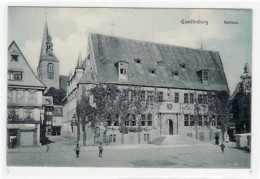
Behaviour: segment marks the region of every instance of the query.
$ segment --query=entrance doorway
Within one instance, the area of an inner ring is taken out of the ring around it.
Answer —
[[[17,129],[9,129],[8,132],[8,148],[16,148],[18,145],[18,133]]]
[[[169,123],[169,135],[173,135],[173,122],[170,118]]]

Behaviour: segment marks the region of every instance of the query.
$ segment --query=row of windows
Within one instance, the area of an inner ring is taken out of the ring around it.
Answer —
[[[142,114],[141,117],[140,125],[143,126],[152,126],[152,114]],[[125,119],[125,126],[136,126],[137,124],[136,116],[134,115],[130,115],[128,114]],[[108,126],[112,126],[112,122],[109,116],[107,119]],[[115,120],[113,125],[115,126],[119,126],[119,120]]]
[[[189,103],[194,104],[192,103],[207,104],[208,102],[208,98],[206,94],[198,94],[198,95],[197,99],[194,93],[184,93],[184,103]],[[151,104],[154,102],[154,92],[150,91],[141,91],[140,96],[141,101],[144,102]],[[125,101],[129,101],[134,99],[138,96],[137,95],[135,91],[126,91],[123,98],[124,98]],[[163,92],[157,92],[157,102],[162,102],[164,101],[164,97]],[[179,103],[179,94],[180,93],[176,92],[174,94],[174,103]],[[112,95],[108,93],[107,97],[108,99],[112,99],[113,97],[114,101],[116,97],[114,96],[110,96]],[[167,93],[168,97],[169,97],[172,95],[169,93]],[[170,108],[172,108],[167,105],[168,109]],[[94,99],[94,104],[95,102],[95,97]],[[170,103],[169,105],[171,105]]]
[[[120,62],[119,65],[120,63],[119,70],[120,74],[125,75],[127,74],[127,68],[126,70],[128,63],[126,62]],[[209,71],[207,70],[202,70],[202,76],[201,76],[203,81],[206,82],[209,80]],[[177,71],[172,71],[172,75],[173,77],[177,77],[179,76],[179,72]],[[180,63],[182,64],[179,64],[182,69],[186,69],[187,67],[188,66],[184,63]],[[156,69],[149,69],[149,73],[152,74],[156,74]],[[157,62],[159,66],[164,66],[164,61],[160,61],[158,62]],[[133,60],[135,61],[135,62],[139,64],[141,64],[141,59],[137,59],[139,58]]]
[[[21,71],[8,71],[8,80],[15,81],[21,81],[23,76]]]
[[[116,134],[110,134],[109,137],[109,142],[112,143],[116,143]],[[144,141],[145,141],[149,142],[150,140],[150,134],[144,134]]]
[[[20,102],[25,100],[25,90],[20,90],[14,91],[8,90],[8,101],[10,102],[14,102],[18,101]],[[31,91],[27,92],[29,93],[28,96],[29,103],[30,102],[36,102],[36,91],[29,90]]]
[[[20,113],[18,108],[11,108],[13,109],[8,109],[8,120],[11,121],[23,121],[30,120],[34,118],[34,110],[32,108],[28,108],[20,109]]]
[[[184,103],[189,103],[193,104],[195,102],[195,103],[198,102],[196,103],[203,104],[207,104],[208,100],[208,99],[207,95],[203,94],[198,94],[198,96],[197,101],[195,101],[197,99],[193,98],[196,96],[192,93],[184,93]]]
[[[186,114],[185,116],[184,114],[184,126],[194,126],[195,124],[195,117],[194,115],[190,115]],[[199,115],[198,116],[198,120],[197,122],[198,126],[209,126],[210,124],[209,119],[208,121],[208,116],[204,115],[205,116]],[[216,126],[217,124],[217,120],[215,119],[211,121],[211,126]]]

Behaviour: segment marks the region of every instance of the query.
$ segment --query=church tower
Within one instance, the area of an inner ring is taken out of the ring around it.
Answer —
[[[59,89],[60,85],[59,84],[59,61],[55,55],[53,51],[53,47],[52,38],[49,33],[48,28],[47,22],[46,20],[43,37],[40,55],[39,63],[37,69],[37,74],[38,76],[41,80],[47,87],[48,89],[52,87]]]

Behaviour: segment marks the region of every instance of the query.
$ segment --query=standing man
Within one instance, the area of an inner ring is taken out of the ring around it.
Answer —
[[[223,143],[223,141],[221,145],[220,145],[222,153],[223,155],[225,146]]]
[[[79,154],[80,150],[79,144],[78,143],[75,149],[74,149],[76,152],[76,158],[79,158]]]
[[[103,158],[102,157],[102,153],[103,149],[102,144],[101,142],[98,148],[99,148],[99,157]]]

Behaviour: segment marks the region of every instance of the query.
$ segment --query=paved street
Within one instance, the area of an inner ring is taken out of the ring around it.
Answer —
[[[80,158],[75,158],[75,143],[71,141],[65,140],[59,137],[55,137],[50,139],[56,142],[49,144],[49,151],[46,153],[47,147],[43,146],[34,148],[31,147],[8,150],[7,159],[7,165],[12,166],[55,166],[59,167],[63,166],[84,167],[156,167],[179,168],[250,168],[250,154],[244,151],[235,148],[234,142],[226,144],[226,149],[224,154],[222,154],[219,146],[207,143],[175,145],[162,145],[144,144],[142,145],[104,146],[103,158],[98,158],[98,147],[96,146],[81,147]]]

